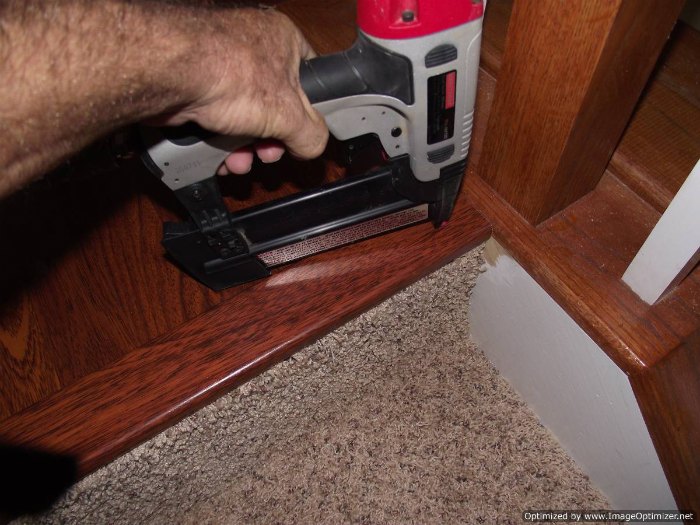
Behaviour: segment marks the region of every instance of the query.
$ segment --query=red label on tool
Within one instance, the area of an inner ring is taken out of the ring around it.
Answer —
[[[454,131],[456,96],[456,86],[457,74],[455,70],[428,77],[427,88],[427,107],[428,111],[427,120],[428,127],[427,140],[428,144],[434,144],[448,139],[453,137]]]
[[[448,73],[446,77],[445,88],[445,102],[444,109],[452,109],[455,105],[456,81],[456,70]]]

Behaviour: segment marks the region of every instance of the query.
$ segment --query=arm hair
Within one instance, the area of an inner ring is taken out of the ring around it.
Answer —
[[[231,47],[228,41],[225,53],[241,53],[239,62],[244,70],[246,59],[245,10],[194,6],[154,1],[102,0],[97,2],[89,0],[0,0],[0,163],[0,199],[53,167],[94,140],[128,123],[176,110],[201,97],[216,68],[209,59],[221,51],[216,37],[217,31],[239,32],[242,45]],[[225,12],[227,18],[224,26],[220,15]],[[239,12],[241,19],[237,28],[235,20]]]

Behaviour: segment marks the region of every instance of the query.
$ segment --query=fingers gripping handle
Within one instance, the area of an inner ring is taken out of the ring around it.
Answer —
[[[360,34],[354,45],[346,51],[303,61],[300,67],[300,80],[302,88],[312,104],[360,95],[375,94],[393,97],[407,104],[413,104],[412,66],[409,59],[385,49]],[[253,138],[215,135],[194,124],[188,124],[177,128],[142,128],[141,132],[147,151],[143,160],[162,180],[171,190],[178,190],[213,176],[220,165],[230,153],[252,142]],[[318,109],[324,111],[320,104]]]
[[[141,138],[146,150],[142,156],[144,163],[153,173],[161,178],[162,182],[172,190],[176,191],[209,178],[213,176],[229,154],[253,142],[254,137],[217,135],[192,122],[176,128],[159,128],[142,126],[140,130]]]

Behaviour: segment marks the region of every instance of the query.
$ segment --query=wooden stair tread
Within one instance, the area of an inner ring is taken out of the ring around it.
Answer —
[[[132,447],[428,273],[445,264],[487,239],[491,228],[462,193],[449,224],[438,230],[424,224],[299,261],[275,271],[272,277],[216,294],[198,285],[167,261],[159,244],[162,221],[176,217],[174,200],[136,161],[117,173],[85,178],[79,186],[68,181],[48,190],[19,197],[0,212],[15,223],[1,232],[3,245],[15,247],[20,257],[0,256],[4,272],[0,305],[0,440],[74,456],[81,474],[91,471]],[[293,0],[281,7],[300,25],[318,52],[326,53],[347,47],[354,38],[354,4],[349,0]],[[338,176],[332,163],[286,161],[251,177],[236,178],[233,194],[253,202]],[[477,116],[473,140],[473,157],[477,157],[484,128]],[[485,82],[477,104],[488,104],[493,95],[493,82]]]
[[[700,33],[680,22],[674,31],[644,94],[611,160],[609,168],[621,180],[659,211],[664,211],[700,157],[700,68]]]
[[[530,225],[511,208],[482,180],[474,174],[468,178],[469,197],[492,224],[494,235],[535,279],[598,344],[621,369],[629,374],[638,373],[653,366],[664,358],[700,327],[700,269],[696,268],[689,278],[655,305],[649,306],[636,296],[620,279],[622,274],[658,218],[659,213],[608,172],[597,188],[588,195],[537,227]]]
[[[450,225],[437,232],[426,224],[313,257],[277,272],[269,279],[238,288],[236,294],[153,342],[127,352],[124,357],[82,378],[53,395],[2,421],[0,440],[75,456],[82,475],[91,471],[275,363],[414,281],[454,259],[485,240],[490,234],[489,225],[462,197]]]
[[[664,51],[603,178],[595,190],[537,227],[530,225],[473,172],[468,179],[470,198],[492,224],[495,237],[506,246],[518,261],[587,332],[623,370],[631,374],[654,366],[700,328],[700,267],[696,268],[682,284],[655,305],[646,305],[619,279],[697,160],[700,153],[700,59],[700,38],[697,31],[679,22]],[[486,70],[497,76],[503,47],[493,36],[487,45]],[[493,1],[488,9],[498,5],[503,21],[510,13],[511,3]]]

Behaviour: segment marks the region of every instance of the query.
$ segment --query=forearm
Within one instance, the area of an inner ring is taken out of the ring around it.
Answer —
[[[260,15],[244,10],[219,11],[153,2],[128,3],[116,0],[102,1],[10,1],[0,4],[0,76],[3,80],[0,84],[0,198],[50,169],[59,162],[97,138],[125,124],[184,107],[203,97],[208,86],[216,83],[216,56],[239,53],[243,64],[250,54],[245,28],[251,22],[245,18]],[[237,33],[240,45],[232,45],[230,35],[224,43],[215,35]],[[225,45],[226,51],[217,48]]]

